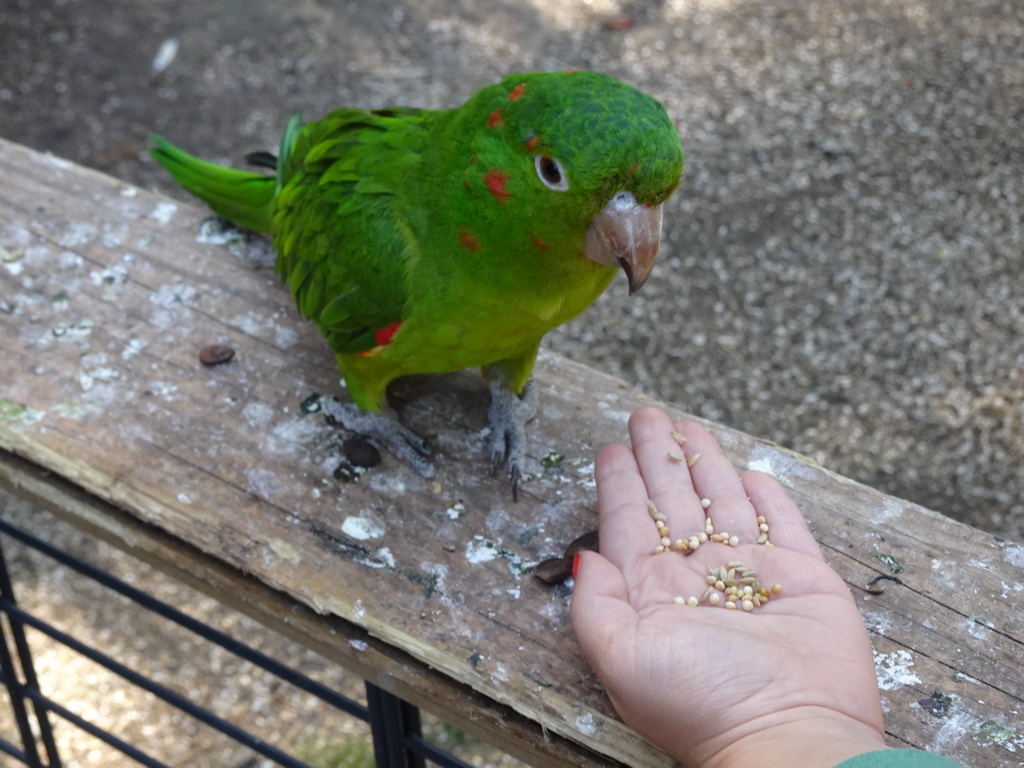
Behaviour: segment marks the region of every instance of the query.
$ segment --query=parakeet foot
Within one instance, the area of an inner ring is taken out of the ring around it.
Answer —
[[[394,455],[409,465],[421,475],[428,478],[434,475],[434,465],[428,460],[431,452],[425,440],[399,423],[396,416],[389,408],[379,413],[367,412],[350,403],[341,403],[333,398],[324,397],[321,401],[321,409],[328,419],[348,429],[379,440],[387,445]]]
[[[514,393],[503,384],[496,380],[491,382],[491,391],[492,397],[488,412],[491,431],[488,441],[493,467],[495,471],[503,464],[508,464],[510,475],[510,484],[514,501],[517,500],[519,481],[522,475],[525,461],[526,423],[536,414],[538,398],[532,377],[525,386],[521,396]]]

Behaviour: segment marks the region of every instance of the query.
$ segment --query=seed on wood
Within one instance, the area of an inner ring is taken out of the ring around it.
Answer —
[[[703,454],[698,452],[689,458],[686,463],[688,468],[691,468],[695,465],[702,455]]]
[[[533,570],[534,575],[543,582],[547,584],[559,584],[567,580],[572,574],[572,558],[556,557],[547,559],[537,564]]]
[[[376,466],[381,463],[382,458],[378,449],[364,437],[354,436],[345,440],[342,445],[342,450],[347,459],[354,465],[358,467],[368,468]]]
[[[235,356],[235,349],[224,345],[213,344],[202,348],[199,353],[199,360],[202,365],[210,367],[223,364],[228,362]]]
[[[360,469],[356,467],[349,461],[346,460],[341,462],[337,468],[332,473],[333,477],[338,480],[345,483],[352,483],[357,481],[361,473]]]

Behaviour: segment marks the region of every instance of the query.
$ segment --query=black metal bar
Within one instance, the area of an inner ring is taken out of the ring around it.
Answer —
[[[41,765],[35,739],[31,729],[25,704],[26,697],[23,686],[19,678],[8,643],[6,630],[4,623],[0,620],[0,668],[22,744],[20,759],[32,768],[37,768]],[[0,560],[0,568],[4,567]]]
[[[22,763],[30,766],[31,764],[26,753],[4,739],[0,739],[0,752],[10,755],[18,760]]]
[[[371,717],[371,722],[380,725],[372,728],[374,749],[377,768],[425,768],[426,764],[422,756],[409,751],[406,747],[407,737],[421,737],[421,725],[418,709],[366,680],[365,684],[368,706]]]
[[[5,636],[3,640],[3,667],[7,671],[6,678],[13,705],[15,692],[19,694],[21,704],[30,691],[41,691],[22,623],[11,611],[7,610],[11,633],[25,682],[21,683],[14,665]],[[47,755],[47,765],[51,768],[60,768],[61,763],[46,710],[37,703],[33,702],[36,724]],[[22,706],[22,712],[17,724],[22,731],[23,748],[29,759],[29,767],[42,766],[37,748],[27,720],[27,710]],[[3,547],[0,541],[0,603],[16,607],[14,590],[10,579]]]
[[[26,625],[30,626],[121,677],[136,686],[156,696],[167,703],[243,745],[289,768],[306,768],[305,764],[295,759],[259,738],[196,704],[184,696],[150,679],[23,610],[4,599],[0,599],[0,611],[4,611]]]
[[[406,740],[406,748],[411,751],[429,760],[442,768],[473,768],[469,764],[459,759],[450,753],[444,751],[421,736],[408,736]]]
[[[62,718],[101,741],[116,749],[147,768],[170,768],[166,764],[157,760],[112,734],[96,726],[53,700],[48,698],[37,692],[29,692],[29,697],[57,716]]]
[[[146,609],[183,627],[238,656],[272,673],[295,687],[312,694],[336,708],[365,721],[369,718],[367,708],[268,656],[201,622],[171,606],[62,550],[58,549],[22,530],[0,519],[0,531],[91,579],[128,598]]]

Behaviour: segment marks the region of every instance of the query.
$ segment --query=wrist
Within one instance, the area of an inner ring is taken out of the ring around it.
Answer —
[[[805,768],[832,768],[857,755],[886,748],[882,732],[873,726],[845,716],[830,713],[820,716],[814,715],[772,724],[750,724],[743,733],[722,737],[720,748],[698,763],[692,763],[694,755],[676,754],[676,758],[685,765],[698,765],[702,768],[745,768],[752,765],[761,768],[791,768],[796,765]]]

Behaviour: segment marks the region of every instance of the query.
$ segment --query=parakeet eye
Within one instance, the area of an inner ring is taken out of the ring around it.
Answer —
[[[556,191],[566,191],[569,187],[568,181],[565,176],[564,170],[558,161],[551,157],[539,155],[535,157],[535,166],[537,174],[541,181],[549,188]]]

